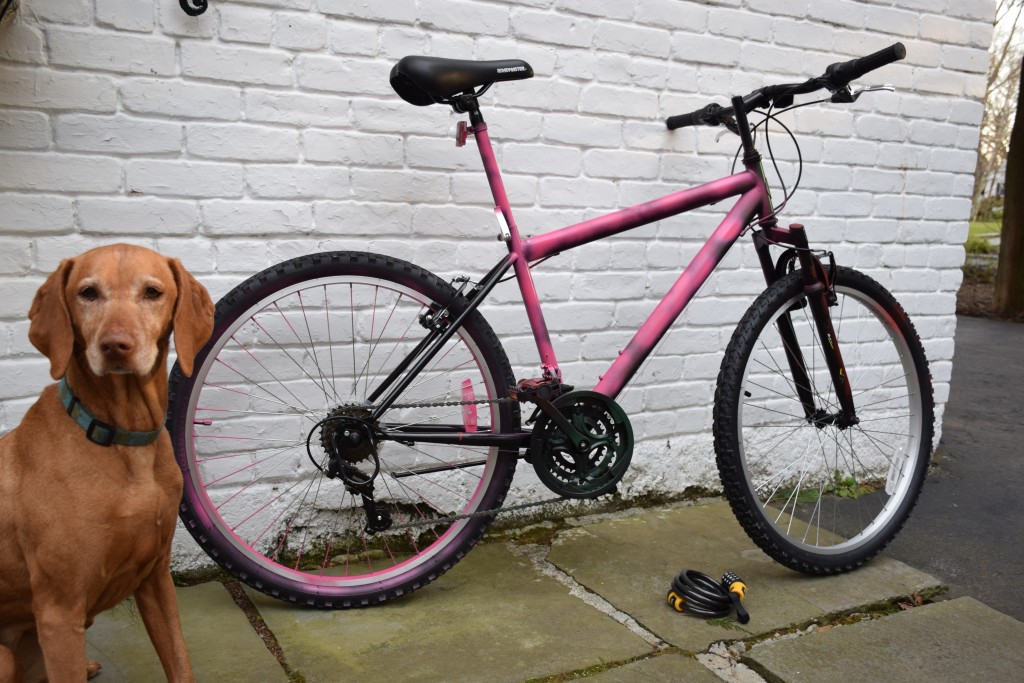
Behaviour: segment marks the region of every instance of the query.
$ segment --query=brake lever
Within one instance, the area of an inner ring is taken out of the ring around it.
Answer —
[[[896,90],[895,86],[891,84],[885,84],[877,86],[867,86],[853,92],[852,95],[852,101],[856,101],[863,93],[882,91],[895,92]]]
[[[863,93],[882,91],[895,92],[896,88],[891,84],[884,84],[879,86],[867,86],[851,92],[849,85],[843,88],[834,92],[831,98],[831,102],[836,103],[854,103]]]

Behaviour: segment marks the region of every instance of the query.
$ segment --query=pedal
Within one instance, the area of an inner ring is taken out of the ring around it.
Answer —
[[[572,391],[575,387],[564,384],[556,377],[545,378],[538,378],[520,379],[515,387],[509,390],[509,397],[520,402],[550,401],[565,393]]]

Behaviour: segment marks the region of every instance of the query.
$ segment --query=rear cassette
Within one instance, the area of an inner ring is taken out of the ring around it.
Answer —
[[[530,450],[530,459],[539,478],[552,491],[566,498],[594,498],[612,492],[627,470],[633,452],[633,433],[628,417],[613,399],[594,391],[574,391],[561,396],[551,403],[571,426],[575,434],[568,433],[547,414],[541,412],[533,429]]]

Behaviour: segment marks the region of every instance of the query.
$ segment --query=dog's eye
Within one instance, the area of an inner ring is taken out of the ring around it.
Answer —
[[[87,286],[82,289],[79,293],[80,297],[88,301],[96,301],[99,297],[99,293],[96,288],[91,286]]]
[[[158,289],[154,287],[147,287],[145,291],[145,298],[152,300],[159,299],[164,293]]]

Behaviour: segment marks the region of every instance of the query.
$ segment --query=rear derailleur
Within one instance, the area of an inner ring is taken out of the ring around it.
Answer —
[[[327,456],[323,467],[314,460],[314,464],[330,479],[340,479],[348,492],[361,498],[366,518],[365,532],[370,535],[389,530],[394,522],[387,508],[377,505],[374,496],[374,482],[380,470],[380,462],[377,447],[377,439],[374,428],[367,420],[370,411],[364,409],[345,406],[337,409],[318,425],[321,445]],[[372,472],[368,474],[355,465],[362,462],[373,462]],[[314,427],[310,434],[310,440],[318,428]]]
[[[633,448],[633,433],[628,417],[612,398],[593,391],[574,391],[572,386],[562,384],[556,376],[537,379],[521,380],[510,393],[510,397],[519,401],[536,403],[537,407],[528,423],[535,423],[526,460],[532,464],[539,479],[553,492],[566,498],[595,498],[608,493],[613,493],[628,468]]]

